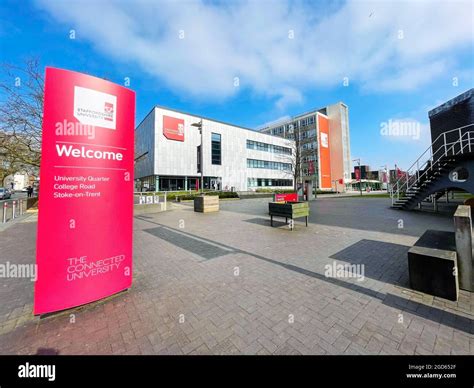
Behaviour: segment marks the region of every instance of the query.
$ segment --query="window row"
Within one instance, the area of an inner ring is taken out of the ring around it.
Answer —
[[[306,118],[300,120],[300,125],[303,126],[310,125],[315,123],[315,116],[310,116]]]
[[[310,161],[314,162],[318,160],[317,159],[316,155],[309,155],[305,156],[301,156],[301,162],[303,163],[312,162]]]
[[[250,168],[260,168],[264,169],[281,170],[291,170],[291,165],[290,163],[286,163],[270,161],[251,159],[247,159],[247,167]]]
[[[314,142],[310,142],[303,144],[302,143],[301,149],[304,150],[313,150],[317,149],[317,145],[315,141]]]
[[[249,140],[247,140],[247,149],[252,149],[262,151],[270,152],[280,154],[292,155],[292,151],[291,148],[275,145],[260,142]]]
[[[294,128],[302,127],[310,125],[315,124],[316,120],[316,116],[312,115],[303,119],[295,121],[291,123],[284,125],[279,126],[271,129],[271,133],[274,135],[279,135],[283,134],[286,130],[290,133],[292,133]]]
[[[271,131],[272,134],[275,135],[279,135],[283,134],[285,130],[285,126],[278,126],[280,127],[273,128]]]
[[[248,178],[248,187],[289,187],[293,185],[293,181],[290,179],[279,179],[257,178]]]
[[[308,130],[303,130],[299,131],[299,139],[302,140],[303,140],[316,137],[316,129],[312,129]],[[294,140],[296,136],[295,135],[294,133],[289,132],[287,136],[288,139]]]

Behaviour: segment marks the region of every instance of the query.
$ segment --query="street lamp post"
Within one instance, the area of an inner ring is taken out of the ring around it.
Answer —
[[[362,193],[361,178],[361,165],[360,158],[356,158],[358,159],[354,159],[353,162],[357,162],[358,163],[359,171],[359,184],[360,194],[362,197]]]
[[[203,177],[204,179],[203,171],[203,127],[202,118],[199,122],[191,124],[191,126],[196,127],[199,129],[201,139],[200,150],[200,171],[201,175],[200,182],[200,192],[203,193]]]
[[[386,183],[386,188],[387,192],[389,191],[388,184],[388,167],[389,166],[385,165],[380,166],[384,168],[385,178],[386,182],[382,182],[382,183]]]

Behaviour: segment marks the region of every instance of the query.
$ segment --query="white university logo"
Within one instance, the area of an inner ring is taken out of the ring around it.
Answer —
[[[116,115],[117,97],[113,95],[82,87],[75,86],[74,93],[74,117],[81,123],[85,125],[91,125],[116,130]]]
[[[320,133],[321,137],[321,143],[322,147],[327,148],[329,147],[328,134],[322,132]]]

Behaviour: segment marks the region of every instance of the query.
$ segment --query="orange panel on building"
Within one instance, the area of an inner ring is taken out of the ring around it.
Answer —
[[[318,114],[319,140],[319,163],[319,169],[321,184],[321,189],[332,189],[331,176],[330,149],[329,136],[329,122],[327,118],[323,116]]]

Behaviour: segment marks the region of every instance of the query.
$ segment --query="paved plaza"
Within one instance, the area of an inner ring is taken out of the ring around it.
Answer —
[[[0,279],[0,354],[348,354],[474,354],[474,296],[462,290],[457,303],[411,291],[408,287],[407,250],[426,229],[453,230],[450,214],[436,214],[390,210],[388,198],[320,198],[312,202],[309,227],[298,221],[293,232],[281,222],[271,229],[268,214],[268,199],[222,201],[220,213],[194,213],[191,204],[173,205],[174,209],[168,212],[136,216],[134,226],[134,281],[131,289],[107,299],[69,311],[40,318],[32,316],[33,282],[29,279]],[[35,263],[36,219],[33,215],[0,232],[0,263]],[[327,272],[337,264],[351,264],[362,270],[357,278]]]

